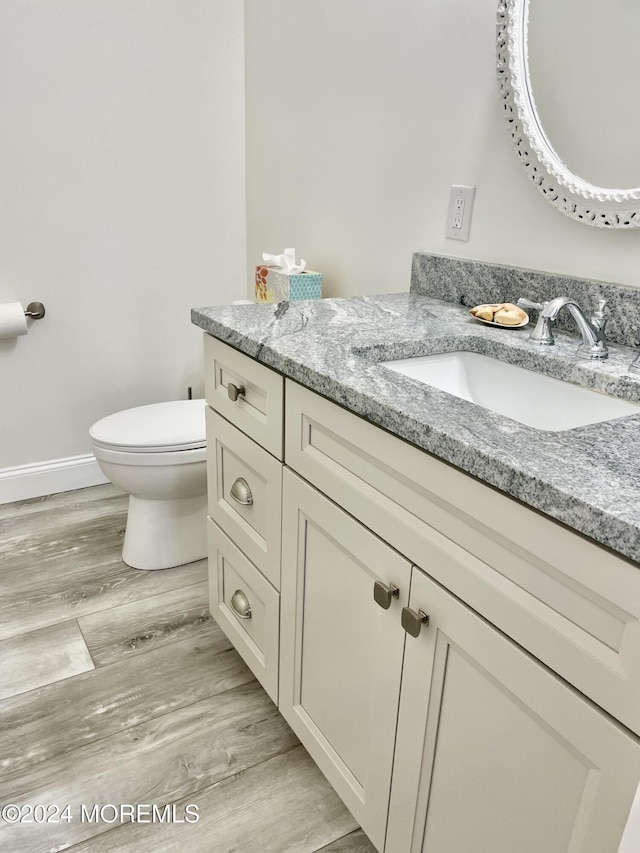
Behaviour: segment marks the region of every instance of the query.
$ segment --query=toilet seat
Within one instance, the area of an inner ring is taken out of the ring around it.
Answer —
[[[202,462],[206,460],[206,446],[193,448],[185,450],[171,451],[159,450],[155,452],[149,452],[103,446],[93,442],[93,449],[94,455],[98,461],[126,466],[152,466],[156,467],[165,466],[176,466]]]
[[[179,464],[178,454],[190,451],[206,449],[205,400],[185,400],[152,404],[121,411],[97,421],[89,431],[94,446],[110,456],[110,461],[125,461],[114,457],[129,454],[142,455],[147,454],[154,455],[155,463],[149,459],[145,464]],[[163,462],[158,458],[161,454],[169,457]]]

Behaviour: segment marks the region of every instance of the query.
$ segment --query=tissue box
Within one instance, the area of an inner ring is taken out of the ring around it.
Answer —
[[[255,288],[255,294],[256,302],[264,302],[271,303],[283,301],[291,301],[322,298],[322,273],[307,270],[297,273],[289,273],[262,265],[256,267]]]

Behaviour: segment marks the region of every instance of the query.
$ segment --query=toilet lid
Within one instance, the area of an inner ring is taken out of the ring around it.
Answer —
[[[205,401],[200,399],[166,402],[138,407],[115,413],[100,420],[91,427],[89,433],[94,442],[104,447],[135,452],[154,452],[195,449],[206,446],[205,409]]]

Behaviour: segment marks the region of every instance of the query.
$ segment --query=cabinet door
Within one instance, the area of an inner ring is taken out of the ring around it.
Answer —
[[[413,568],[410,607],[430,615],[417,638],[407,636],[386,852],[391,853],[513,853],[617,853],[640,776],[640,751],[637,739],[418,569]]]
[[[283,488],[283,555],[281,597],[280,711],[379,851],[384,845],[399,694],[404,638],[400,623],[401,607],[407,603],[411,564],[296,475],[285,468]],[[391,598],[388,610],[374,602],[373,592],[375,581],[399,587],[398,598]]]

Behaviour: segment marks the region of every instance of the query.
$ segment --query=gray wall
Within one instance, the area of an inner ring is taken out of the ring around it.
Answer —
[[[495,72],[495,23],[498,0],[271,0],[245,0],[246,40],[248,267],[259,263],[262,251],[277,252],[294,245],[312,268],[323,271],[328,296],[408,290],[411,253],[421,250],[638,285],[640,281],[640,235],[636,232],[603,232],[572,221],[560,214],[532,187],[518,163],[501,115]],[[476,184],[477,190],[470,242],[463,244],[443,238],[450,184]]]
[[[188,383],[202,394],[201,332],[189,324],[191,306],[227,302],[245,294],[243,39],[243,4],[232,0],[5,0],[0,7],[0,302],[42,300],[48,316],[32,325],[28,336],[0,343],[0,468],[89,453],[87,429],[94,420],[121,408],[185,396]]]

